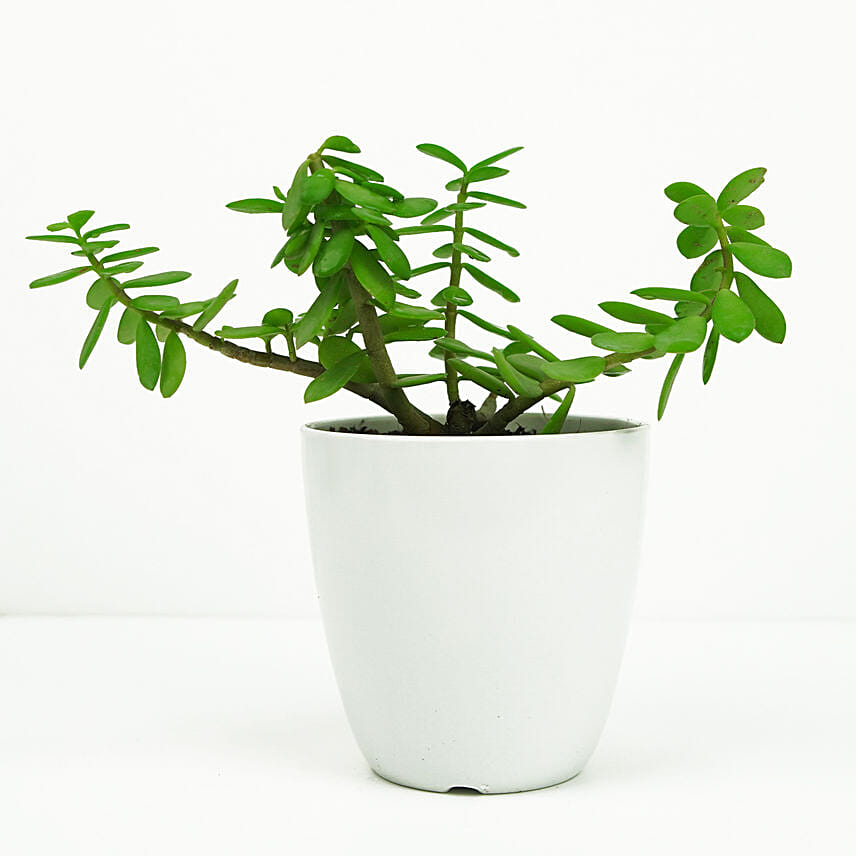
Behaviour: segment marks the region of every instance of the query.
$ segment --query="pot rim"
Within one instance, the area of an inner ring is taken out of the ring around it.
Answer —
[[[485,442],[504,442],[510,439],[507,435],[489,435],[483,436],[375,434],[329,431],[329,427],[340,426],[365,425],[372,427],[378,423],[383,425],[398,424],[394,416],[387,414],[324,419],[303,424],[300,429],[305,436],[324,435],[350,441],[391,442],[447,443],[480,441]],[[612,423],[611,427],[601,427],[546,435],[538,434],[515,435],[516,442],[555,442],[570,438],[609,436],[646,432],[651,425],[640,420],[587,414],[570,414],[565,424],[576,419],[581,423]],[[529,413],[512,420],[511,425],[531,422],[543,424],[545,417],[537,413]],[[446,414],[432,414],[432,418],[443,420]]]

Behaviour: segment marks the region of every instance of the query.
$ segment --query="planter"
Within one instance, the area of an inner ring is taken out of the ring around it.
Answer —
[[[312,424],[302,428],[306,497],[318,594],[332,662],[347,715],[357,741],[373,771],[393,782],[435,792],[463,786],[487,793],[523,791],[560,783],[579,773],[595,747],[606,718],[624,646],[635,579],[646,483],[648,427],[634,422],[573,416],[559,435],[504,437],[413,437],[339,433],[323,430],[332,425],[354,425],[356,419]],[[382,417],[359,421],[384,432],[396,426],[393,419]],[[544,423],[543,416],[527,415],[517,421],[535,429]]]

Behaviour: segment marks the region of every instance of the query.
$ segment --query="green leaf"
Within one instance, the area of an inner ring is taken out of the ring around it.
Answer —
[[[404,200],[403,194],[399,191],[393,188],[388,185],[376,182],[365,182],[364,186],[390,199],[395,202],[400,202]]]
[[[524,203],[505,197],[480,191],[468,191],[467,196],[486,202],[490,202],[516,208],[523,209],[527,207]]]
[[[725,211],[752,193],[763,183],[766,169],[760,167],[751,169],[739,174],[727,183],[717,200],[717,204],[720,211]]]
[[[755,318],[748,306],[735,294],[731,290],[723,289],[718,292],[713,305],[712,316],[713,322],[717,330],[725,337],[735,342],[743,341],[751,334],[755,326]]]
[[[503,382],[483,369],[472,365],[461,359],[452,358],[447,361],[446,365],[458,372],[461,377],[475,383],[488,391],[507,398],[512,398],[513,394]]]
[[[68,223],[64,222],[52,223],[45,228],[50,232],[66,230],[71,228]]]
[[[298,349],[314,338],[328,322],[332,316],[336,305],[343,300],[347,292],[345,284],[341,276],[337,275],[325,281],[323,287],[313,303],[294,326],[295,345]]]
[[[86,240],[94,239],[104,234],[117,231],[130,229],[130,224],[123,223],[119,223],[93,229],[83,234],[83,238]]]
[[[543,435],[555,434],[560,433],[565,423],[575,395],[576,387],[570,386],[559,407],[550,417],[539,433]]]
[[[457,191],[460,190],[465,179],[469,185],[470,184],[482,181],[491,180],[508,174],[508,169],[492,166],[483,166],[469,170],[463,178],[458,178],[448,182],[445,186],[447,190]]]
[[[736,272],[735,277],[736,283],[740,297],[751,311],[755,319],[755,327],[761,336],[775,343],[783,343],[786,333],[786,322],[783,313],[770,297],[749,277],[741,272]]]
[[[455,213],[447,206],[445,206],[436,210],[424,217],[421,223],[424,226],[432,225],[453,215]]]
[[[48,235],[35,235],[27,236],[26,239],[30,240],[46,242],[61,243],[73,244],[78,245],[80,242],[77,237],[54,234]]]
[[[749,270],[760,275],[771,278],[788,278],[792,272],[791,260],[784,252],[767,245],[740,242],[729,244],[735,257]]]
[[[514,339],[513,335],[506,329],[500,327],[466,310],[459,310],[458,315],[465,318],[475,325],[482,329],[504,338],[509,339]]]
[[[79,358],[79,368],[82,369],[85,365],[101,334],[105,325],[109,312],[115,302],[115,298],[112,298],[101,307],[87,335],[81,350]]]
[[[243,213],[255,214],[264,213],[276,213],[281,214],[283,210],[283,202],[279,200],[274,200],[262,198],[249,198],[228,203],[226,206],[228,209]]]
[[[765,223],[765,219],[763,213],[756,207],[745,205],[736,205],[727,209],[722,215],[725,220],[733,226],[747,230],[753,230],[762,227]]]
[[[489,262],[491,258],[477,249],[465,244],[454,243],[453,247],[463,254],[477,261]]]
[[[165,398],[172,396],[178,389],[183,379],[186,368],[186,352],[179,335],[172,331],[167,337],[164,345],[162,369],[160,376],[160,394]]]
[[[462,266],[478,283],[496,293],[509,302],[520,302],[519,296],[510,289],[480,269],[465,262]]]
[[[431,300],[434,305],[442,306],[448,303],[458,306],[467,306],[472,305],[473,300],[470,294],[464,289],[460,287],[448,286],[437,293]]]
[[[445,381],[446,375],[442,373],[434,374],[420,374],[398,375],[396,381],[392,386],[396,388],[403,388]]]
[[[214,333],[220,338],[233,340],[237,339],[260,338],[265,339],[270,338],[282,332],[279,328],[272,325],[261,325],[234,327],[226,325]]]
[[[678,204],[674,211],[675,218],[684,223],[695,226],[709,226],[716,225],[719,221],[718,211],[714,199],[705,193],[687,198]]]
[[[511,353],[507,347],[505,351],[508,361],[517,369],[526,375],[540,382],[549,379],[547,372],[547,367],[552,364],[543,358],[527,353]]]
[[[156,337],[159,342],[164,343],[173,331],[169,328],[161,324],[155,323],[155,333]]]
[[[262,325],[284,328],[289,328],[293,321],[293,313],[288,308],[276,308],[270,310],[264,314],[262,321]]]
[[[517,257],[520,255],[519,251],[509,245],[490,235],[477,229],[470,227],[465,227],[463,231],[491,246],[495,247],[506,252],[513,257]]]
[[[705,312],[706,306],[700,302],[687,300],[677,302],[674,308],[676,316],[680,317],[684,317],[692,315],[701,315]]]
[[[404,218],[420,217],[434,210],[437,205],[437,201],[433,199],[424,197],[409,197],[391,203],[393,209],[390,213],[397,217]]]
[[[698,349],[704,341],[707,328],[706,320],[698,316],[690,316],[676,320],[654,336],[654,347],[659,351],[666,353],[685,353]]]
[[[34,280],[28,285],[32,289],[53,285],[67,281],[91,270],[90,266],[83,266],[69,269]]]
[[[625,302],[617,301],[607,301],[599,304],[600,308],[609,315],[627,323],[645,324],[658,323],[670,323],[673,319],[668,315],[650,309]]]
[[[349,339],[341,336],[328,336],[321,341],[318,350],[318,355],[319,361],[325,369],[330,369],[345,358],[355,354],[360,354],[365,355],[365,353],[356,343]]]
[[[355,241],[351,253],[351,267],[355,276],[362,286],[384,309],[388,309],[394,304],[396,295],[394,283],[387,272],[363,245],[360,241]]]
[[[165,317],[180,319],[201,313],[211,304],[212,300],[206,300],[202,301],[192,301],[172,306],[162,311],[162,315]]]
[[[191,273],[183,271],[170,271],[161,273],[145,276],[125,281],[122,285],[123,289],[132,288],[148,287],[172,284],[185,280],[191,276]]]
[[[513,391],[519,395],[536,398],[541,396],[542,392],[540,384],[518,370],[511,364],[507,355],[497,348],[492,348],[493,358],[503,379]]]
[[[389,315],[395,318],[416,321],[441,320],[444,318],[443,313],[435,310],[396,302],[389,310]]]
[[[297,170],[294,177],[282,209],[282,226],[284,230],[288,231],[300,220],[303,209],[303,188],[307,178],[307,170],[308,164],[304,161]]]
[[[591,337],[591,341],[594,346],[603,349],[623,353],[632,353],[650,348],[654,343],[654,336],[648,333],[638,332],[621,333],[617,332],[600,332]]]
[[[745,229],[734,226],[728,226],[726,232],[730,243],[752,243],[769,246],[769,243],[757,235]]]
[[[126,307],[120,319],[117,332],[117,338],[120,343],[126,345],[133,344],[136,339],[137,327],[141,319],[141,315],[131,307]]]
[[[571,332],[590,338],[597,333],[612,332],[610,328],[595,322],[590,321],[574,315],[561,314],[554,316],[551,320],[558,325]]]
[[[557,356],[543,346],[531,336],[520,329],[512,325],[508,325],[508,330],[514,337],[518,341],[524,342],[530,349],[542,357],[547,360],[557,360]]]
[[[702,374],[703,383],[706,385],[710,379],[714,366],[717,354],[720,334],[716,328],[712,327],[708,338],[703,357]]]
[[[594,356],[588,356],[574,359],[552,362],[548,362],[543,368],[549,378],[568,383],[580,383],[593,380],[605,371],[606,365],[604,357]]]
[[[74,230],[79,231],[89,220],[95,212],[91,210],[81,210],[71,214],[66,218],[68,223]]]
[[[126,261],[105,269],[104,268],[103,275],[109,277],[119,274],[133,272],[143,266],[143,262],[137,261]]]
[[[332,236],[323,246],[317,255],[313,269],[314,274],[319,277],[328,277],[340,271],[347,263],[350,257],[354,242],[354,233],[348,230],[341,230]]]
[[[322,243],[324,235],[325,225],[324,220],[319,220],[313,226],[310,232],[304,248],[299,260],[295,266],[295,273],[299,276],[306,272],[313,263]]]
[[[707,195],[703,189],[694,183],[688,182],[676,182],[667,186],[664,191],[665,195],[671,200],[677,203],[680,203],[689,198],[699,195]]]
[[[391,226],[391,221],[382,214],[372,209],[355,207],[350,209],[357,219],[371,224],[386,226]]]
[[[492,362],[493,358],[489,353],[475,349],[457,339],[449,337],[437,338],[436,346],[452,353],[464,356],[475,357]]]
[[[99,310],[108,302],[114,299],[113,291],[109,282],[99,278],[89,287],[86,297],[86,302],[89,307],[95,310]]]
[[[459,157],[447,149],[439,145],[431,143],[423,143],[416,146],[417,150],[425,154],[442,160],[454,166],[464,173],[467,171],[467,167]]]
[[[318,151],[328,149],[355,154],[360,153],[361,149],[352,141],[348,137],[341,135],[334,135],[327,138]]]
[[[361,180],[377,182],[383,182],[384,178],[382,174],[368,167],[335,156],[327,155],[323,155],[322,159],[337,173],[347,171],[352,174],[359,176]]]
[[[373,209],[385,213],[394,213],[396,205],[384,197],[358,184],[340,179],[335,179],[335,188],[342,197],[353,204]]]
[[[332,193],[336,179],[335,175],[332,170],[325,168],[321,168],[314,173],[305,181],[302,192],[302,201],[304,205],[313,206],[325,199]]]
[[[723,255],[721,250],[716,250],[707,256],[693,275],[690,286],[693,292],[716,291],[721,287],[723,278]]]
[[[434,262],[411,270],[411,278],[443,268],[448,268],[450,265],[446,262]]]
[[[210,303],[197,319],[192,326],[195,331],[201,331],[207,326],[229,301],[234,297],[238,282],[236,279],[228,283],[224,288]]]
[[[366,229],[377,249],[380,257],[394,275],[405,280],[409,279],[411,272],[410,264],[406,256],[391,237],[382,229],[369,224]]]
[[[680,253],[687,258],[695,258],[709,252],[717,242],[717,232],[709,226],[688,226],[678,235],[677,246]]]
[[[658,404],[658,421],[662,419],[668,402],[675,379],[683,361],[685,353],[678,353],[673,360],[667,372],[661,391]]]
[[[607,369],[604,373],[604,376],[611,377],[616,377],[621,376],[630,372],[631,371],[626,365],[619,364]]]
[[[105,256],[101,260],[102,264],[107,264],[146,255],[158,251],[158,247],[144,247],[138,249],[122,251]]]
[[[345,358],[330,368],[326,370],[309,384],[304,393],[304,402],[310,403],[330,396],[342,389],[354,376],[360,368],[365,355],[360,351]]]
[[[414,327],[407,327],[393,331],[384,336],[384,341],[388,343],[392,343],[404,341],[427,341],[440,338],[445,335],[445,329],[441,328],[421,327],[418,326]]]
[[[709,305],[711,301],[707,295],[694,291],[674,288],[660,287],[645,287],[634,290],[631,293],[644,299],[659,299],[671,301],[690,301],[697,302],[704,305]]]
[[[180,302],[177,297],[164,295],[146,295],[133,299],[132,303],[134,307],[141,310],[158,311],[164,310],[178,306]]]
[[[416,225],[397,229],[396,231],[399,236],[444,232],[454,232],[453,227],[448,225]]]
[[[154,333],[148,322],[141,318],[136,331],[136,364],[138,376],[142,385],[149,390],[153,390],[157,384],[160,373],[161,361],[160,349]]]
[[[478,168],[488,166],[523,149],[523,146],[515,146],[502,151],[496,154],[482,160],[477,163],[472,167],[472,172]]]

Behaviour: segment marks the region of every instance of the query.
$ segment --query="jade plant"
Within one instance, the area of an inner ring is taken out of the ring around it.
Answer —
[[[669,358],[657,410],[660,419],[686,354],[703,348],[702,381],[710,380],[721,337],[740,343],[754,331],[774,343],[785,340],[785,318],[777,306],[749,274],[779,279],[791,275],[791,259],[755,233],[766,222],[759,208],[741,203],[764,182],[765,168],[751,168],[730,180],[716,198],[694,183],[679,181],[664,189],[683,228],[677,238],[677,250],[688,259],[703,258],[686,288],[642,287],[632,292],[639,302],[607,301],[599,305],[612,320],[609,325],[565,313],[552,317],[554,324],[589,341],[591,354],[563,359],[519,327],[491,322],[470,309],[480,287],[514,303],[519,295],[484,270],[493,251],[519,256],[514,247],[476,227],[479,210],[491,205],[525,209],[525,204],[483,189],[509,172],[499,164],[522,147],[509,148],[469,166],[447,148],[431,143],[417,145],[418,151],[447,163],[455,173],[445,187],[452,196],[441,205],[433,198],[404,196],[376,170],[333,153],[358,154],[361,150],[345,136],[332,136],[300,163],[286,193],[274,185],[272,198],[247,198],[227,204],[235,212],[277,215],[286,234],[270,266],[300,276],[310,273],[318,290],[307,309],[271,308],[256,325],[211,327],[237,291],[234,279],[215,295],[198,301],[163,294],[161,288],[185,281],[191,273],[176,270],[138,276],[143,258],[157,251],[153,246],[117,250],[116,233],[130,228],[125,222],[91,227],[92,210],[77,211],[29,239],[66,244],[81,264],[31,282],[32,289],[84,277],[90,282],[85,301],[96,314],[80,353],[79,366],[85,366],[114,308],[122,309],[116,334],[120,343],[134,346],[138,378],[144,387],[168,397],[176,392],[186,372],[185,338],[239,361],[310,378],[303,397],[310,403],[344,390],[368,400],[394,416],[405,434],[503,434],[518,416],[552,398],[559,402],[541,433],[558,433],[566,419],[578,384],[627,374],[633,361]],[[445,421],[429,416],[412,402],[413,387],[441,383],[450,404]],[[413,267],[402,246],[410,236],[429,233],[441,241],[429,263]],[[395,353],[397,342],[426,342],[429,359],[417,371],[400,371]],[[492,337],[490,346],[474,347],[467,343],[474,334]],[[484,401],[477,406],[466,399],[473,387],[483,390]],[[431,281],[429,300],[413,286]],[[614,320],[630,329],[614,329]]]

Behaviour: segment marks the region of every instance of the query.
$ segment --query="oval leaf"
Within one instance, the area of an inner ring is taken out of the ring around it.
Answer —
[[[369,224],[366,228],[368,233],[375,245],[381,258],[393,274],[405,280],[409,279],[411,272],[410,264],[406,256],[393,239],[382,229]]]
[[[606,365],[603,357],[592,356],[546,363],[543,370],[548,377],[559,381],[573,383],[581,383],[593,380],[605,371]]]
[[[279,200],[274,200],[262,198],[250,198],[227,203],[226,208],[243,213],[259,214],[257,213],[276,213],[281,214],[283,209],[283,202]]]
[[[380,264],[359,241],[355,241],[351,253],[351,267],[355,276],[362,286],[384,309],[388,309],[394,304],[396,295],[394,283],[389,275]]]
[[[662,419],[668,402],[675,379],[683,361],[685,354],[679,353],[673,360],[667,372],[661,391],[658,404],[658,420]]]
[[[666,187],[664,191],[665,195],[671,200],[677,203],[680,203],[689,198],[699,195],[706,195],[706,191],[694,183],[688,182],[675,182]]]
[[[342,135],[334,135],[327,138],[321,147],[321,150],[328,149],[355,154],[360,153],[361,149],[351,140],[347,137]]]
[[[444,147],[433,143],[423,143],[416,146],[417,150],[427,155],[444,161],[454,166],[464,173],[467,171],[467,167],[459,157]]]
[[[631,293],[645,299],[659,299],[671,301],[690,301],[697,302],[703,305],[709,305],[711,301],[709,297],[696,291],[664,287],[645,287],[632,291]]]
[[[601,332],[591,337],[592,344],[596,347],[611,351],[623,353],[632,353],[645,350],[652,347],[654,343],[654,336],[649,333],[635,332],[622,333],[618,332]]]
[[[729,181],[717,199],[717,205],[720,211],[725,211],[752,193],[763,183],[766,169],[760,167],[751,169],[739,174]]]
[[[719,222],[719,217],[716,203],[712,197],[705,193],[690,197],[679,203],[674,211],[675,218],[686,224],[698,226],[715,225]]]
[[[748,306],[735,294],[728,289],[719,290],[713,305],[712,316],[715,327],[723,336],[735,342],[743,341],[751,334],[755,326],[755,318]]]
[[[707,327],[706,321],[698,316],[689,316],[675,321],[654,336],[654,347],[659,351],[666,353],[685,353],[695,350],[701,346],[705,338]]]
[[[154,333],[150,325],[145,319],[141,319],[136,330],[136,364],[138,376],[142,385],[149,390],[153,390],[157,384],[160,373],[161,361],[160,349]]]
[[[759,334],[770,341],[781,344],[784,340],[786,333],[786,322],[783,313],[770,297],[750,278],[741,272],[734,274],[740,297],[749,308],[755,319],[755,326]]]
[[[792,272],[792,266],[790,258],[784,252],[765,244],[759,244],[743,242],[729,244],[735,257],[748,269],[760,275],[771,278],[788,278]]]
[[[695,258],[709,252],[717,242],[717,232],[709,226],[689,226],[678,235],[677,244],[680,253],[687,258]]]
[[[117,332],[117,338],[120,343],[128,345],[135,343],[136,337],[137,327],[141,319],[141,315],[131,307],[126,307],[120,319]]]
[[[610,328],[595,322],[584,319],[573,315],[562,314],[553,316],[552,321],[567,330],[589,338],[598,333],[612,332]]]
[[[179,335],[172,330],[167,337],[164,344],[162,367],[160,377],[160,394],[165,398],[172,396],[178,389],[183,379],[186,368],[186,354],[184,346]]]
[[[79,368],[83,369],[103,330],[110,310],[116,299],[112,298],[101,307],[84,342],[79,358]]]
[[[468,263],[465,263],[461,266],[480,284],[504,298],[506,300],[513,303],[521,301],[519,296],[509,288],[490,276],[482,270]]]
[[[735,227],[747,230],[757,229],[761,227],[765,224],[765,219],[763,213],[756,207],[745,205],[736,205],[727,209],[722,216],[728,223]]]
[[[320,400],[334,394],[350,382],[359,369],[365,356],[363,352],[359,351],[348,356],[325,371],[311,382],[307,387],[304,393],[304,401],[308,403]]]
[[[145,276],[125,281],[122,285],[123,289],[132,288],[158,286],[180,282],[190,277],[191,273],[183,271],[169,271],[161,273]]]
[[[673,320],[671,316],[650,309],[625,302],[617,301],[607,301],[598,305],[603,311],[619,320],[629,323],[644,324],[669,323]]]

